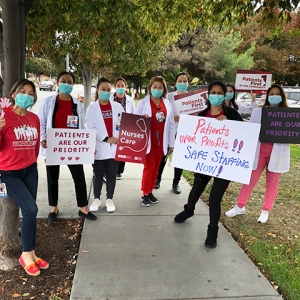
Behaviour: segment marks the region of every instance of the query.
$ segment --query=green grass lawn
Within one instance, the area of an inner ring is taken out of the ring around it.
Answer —
[[[285,299],[292,300],[300,299],[300,216],[300,191],[299,187],[300,179],[300,147],[297,145],[291,145],[291,156],[290,171],[281,175],[278,194],[273,209],[270,211],[268,223],[264,224],[256,223],[262,208],[262,204],[265,191],[265,175],[261,177],[250,198],[246,207],[246,214],[237,216],[234,218],[225,217],[224,213],[235,205],[241,185],[232,181],[223,198],[221,222],[232,235],[239,245],[243,248],[246,253],[273,285],[283,296]],[[184,170],[184,176],[191,184],[193,180],[193,173]],[[207,202],[211,186],[211,182],[210,184],[202,195],[202,199]]]

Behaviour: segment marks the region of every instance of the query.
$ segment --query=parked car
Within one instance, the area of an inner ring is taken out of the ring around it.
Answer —
[[[41,81],[39,85],[39,89],[40,91],[44,90],[55,91],[56,89],[56,88],[55,84],[51,81]]]
[[[250,102],[252,99],[252,98],[250,93],[240,92],[242,93],[237,93],[237,101],[240,101],[247,105],[248,104],[250,104]],[[266,94],[256,94],[256,101],[257,105],[262,105],[264,102],[266,98]]]
[[[300,108],[300,89],[284,89],[287,99],[288,105],[289,107],[293,107]]]

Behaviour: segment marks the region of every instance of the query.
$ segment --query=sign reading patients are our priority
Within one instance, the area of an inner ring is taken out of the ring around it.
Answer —
[[[249,184],[261,124],[227,120],[221,121],[211,118],[185,115],[181,115],[179,122],[173,156],[171,164],[172,166],[191,171],[238,182],[245,184]]]
[[[174,96],[176,108],[179,115],[182,114],[189,114],[189,115],[193,114],[197,115],[199,112],[203,111],[206,107],[206,100],[208,99],[207,90],[208,89],[204,89],[200,90],[195,91]]]
[[[241,70],[237,70],[236,79],[235,85],[236,91],[247,92],[253,91],[255,93],[266,93],[271,84],[272,77],[272,73],[271,72],[263,71]]]
[[[92,129],[61,129],[49,128],[47,131],[47,138],[46,161],[46,165],[65,165],[86,164],[90,164],[94,163],[94,158],[96,138],[96,130]]]
[[[262,110],[261,126],[260,137],[260,142],[279,143],[300,144],[300,108],[272,107],[263,107]]]

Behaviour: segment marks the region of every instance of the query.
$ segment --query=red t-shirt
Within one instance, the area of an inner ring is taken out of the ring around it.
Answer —
[[[0,169],[4,171],[19,170],[27,167],[36,162],[39,153],[40,141],[40,122],[38,116],[31,112],[27,112],[27,116],[21,116],[17,115],[13,111],[5,112],[6,124],[0,132]]]
[[[216,118],[222,115],[224,115],[224,111],[222,108],[222,110],[219,114],[215,115],[212,115],[210,110],[209,109],[206,113],[206,117]]]
[[[73,115],[72,112],[72,100],[65,100],[57,99],[57,103],[58,107],[56,113],[54,123],[54,128],[69,128],[69,129],[71,128],[67,126],[67,122],[68,116]]]
[[[108,137],[112,137],[113,135],[113,115],[111,103],[108,100],[108,104],[104,105],[103,105],[99,103],[101,112],[103,117],[106,128],[108,133]]]
[[[163,137],[165,122],[167,111],[165,106],[163,100],[160,100],[158,107],[152,100],[150,100],[152,116],[151,127],[151,144],[154,145],[158,146],[163,147]],[[161,122],[159,122],[156,115],[157,113],[161,113],[161,116],[165,119]]]

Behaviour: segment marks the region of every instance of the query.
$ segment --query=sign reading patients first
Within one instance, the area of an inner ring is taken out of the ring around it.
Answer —
[[[249,183],[260,129],[260,124],[227,120],[221,121],[211,118],[185,115],[181,115],[180,118],[171,165],[183,169],[229,180],[247,184]]]
[[[270,72],[255,71],[249,70],[237,70],[236,79],[235,85],[236,91],[247,92],[253,91],[255,93],[266,93],[271,84],[272,77],[272,73]]]
[[[47,131],[47,140],[46,161],[46,165],[65,165],[86,164],[90,164],[94,163],[94,157],[96,138],[96,130],[86,129],[79,130],[75,129],[55,129],[49,128]]]
[[[300,144],[300,110],[299,108],[267,107],[263,107],[262,110],[261,126],[260,139],[261,142],[282,143]]]

